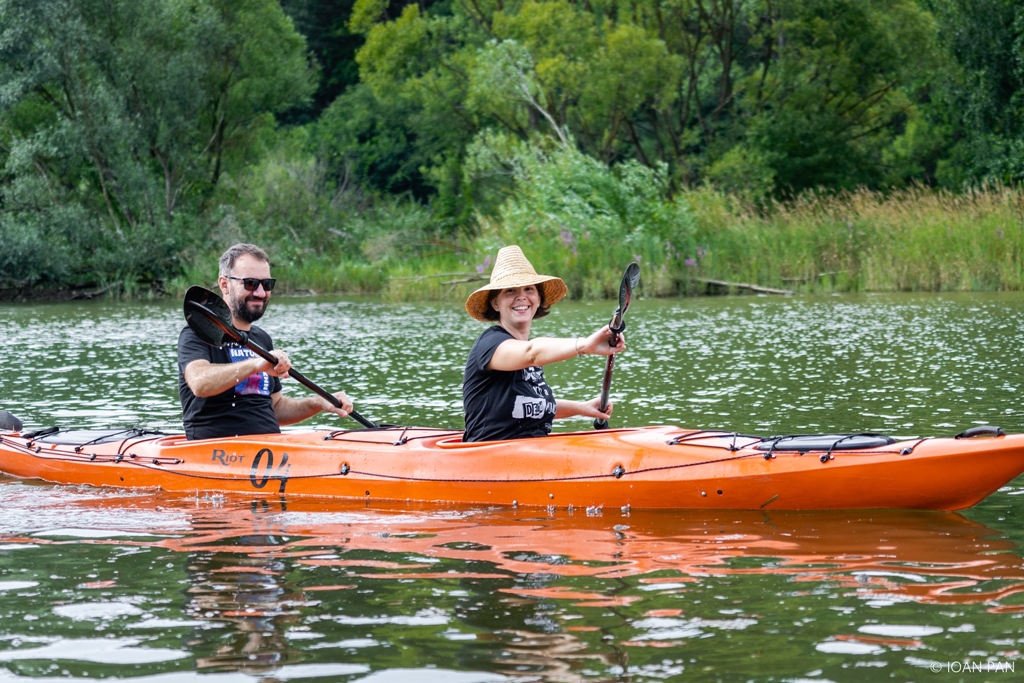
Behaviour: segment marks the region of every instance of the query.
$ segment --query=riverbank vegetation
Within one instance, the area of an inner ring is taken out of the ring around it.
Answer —
[[[498,246],[518,242],[541,271],[562,275],[574,298],[610,297],[627,262],[640,261],[647,296],[687,295],[758,288],[798,291],[1024,290],[1024,107],[1024,8],[1005,0],[730,0],[573,1],[347,0],[0,0],[0,296],[161,296],[213,281],[219,251],[238,240],[267,247],[283,291],[375,293],[394,299],[461,297],[485,279]]]

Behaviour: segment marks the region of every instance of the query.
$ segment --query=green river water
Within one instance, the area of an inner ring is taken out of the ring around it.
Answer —
[[[1024,478],[1017,479],[970,510],[957,513],[886,511],[821,513],[585,511],[463,508],[153,493],[59,486],[0,477],[0,682],[115,679],[146,682],[359,681],[386,683],[574,681],[1014,681],[1024,670]],[[615,364],[613,426],[672,424],[762,434],[877,431],[899,437],[948,436],[980,423],[1024,432],[1021,380],[1024,375],[1024,294],[935,294],[634,301],[628,314],[627,351]],[[0,304],[0,405],[32,427],[134,426],[180,432],[175,345],[183,320],[179,303]],[[263,324],[301,372],[326,388],[347,390],[364,416],[391,423],[460,428],[462,362],[481,327],[456,304],[393,304],[338,298],[276,298]],[[579,336],[608,321],[614,303],[565,303],[534,325],[535,334]],[[545,375],[559,397],[586,399],[598,393],[604,360],[587,356],[548,367]],[[356,426],[328,415],[308,422],[325,428]],[[306,389],[286,380],[286,391],[299,397]],[[557,428],[587,429],[582,419]]]

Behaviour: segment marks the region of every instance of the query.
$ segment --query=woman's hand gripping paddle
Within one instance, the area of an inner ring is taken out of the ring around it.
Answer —
[[[609,340],[609,344],[614,347],[619,343],[619,337],[625,328],[624,315],[630,304],[633,288],[639,284],[640,278],[640,269],[638,263],[631,263],[624,272],[620,286],[618,307],[615,311],[609,326],[611,333]],[[604,413],[607,409],[612,375],[615,358],[615,354],[608,356],[602,384],[602,389],[599,409]],[[606,419],[594,419],[594,429],[605,429],[609,426]]]
[[[227,342],[237,343],[249,349],[271,364],[276,364],[278,359],[250,339],[247,333],[236,329],[233,325],[230,311],[227,305],[216,293],[199,286],[192,286],[187,290],[184,301],[184,312],[186,321],[191,330],[205,343],[220,348]],[[336,407],[341,407],[340,402],[331,394],[307,378],[292,367],[289,375]],[[353,410],[348,415],[367,428],[378,428],[377,424],[363,417]]]

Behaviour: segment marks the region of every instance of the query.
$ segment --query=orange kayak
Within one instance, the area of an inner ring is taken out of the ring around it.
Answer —
[[[788,436],[769,438],[664,426],[554,434],[549,437],[495,442],[463,443],[461,431],[395,427],[363,430],[299,431],[281,434],[189,441],[184,436],[149,433],[138,430],[41,431],[0,435],[0,473],[64,484],[149,488],[180,492],[220,492],[457,504],[590,508],[809,510],[890,508],[956,510],[974,505],[1024,471],[1024,434],[1007,435],[995,427],[978,427],[956,437],[901,440],[874,434]]]

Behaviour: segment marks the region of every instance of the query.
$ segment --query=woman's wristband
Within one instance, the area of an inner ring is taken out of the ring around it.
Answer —
[[[583,354],[581,354],[578,343],[579,341],[579,337],[578,337],[574,339],[574,347],[576,352],[576,356],[578,357]]]

